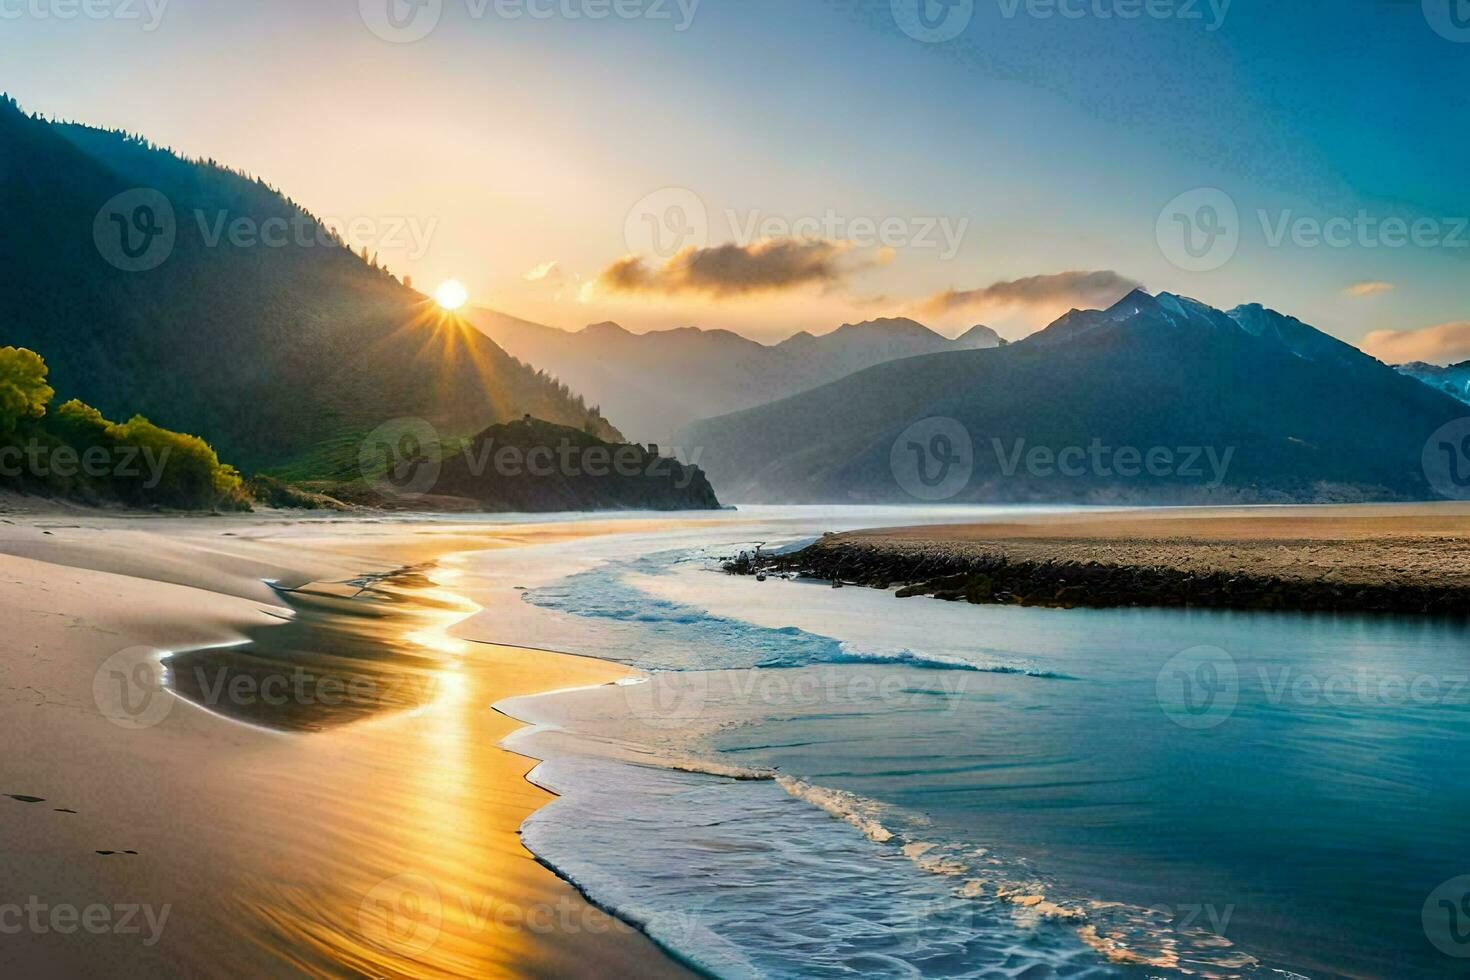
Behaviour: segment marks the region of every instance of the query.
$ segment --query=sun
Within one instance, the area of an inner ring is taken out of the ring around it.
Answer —
[[[451,279],[440,284],[435,291],[435,300],[440,307],[447,311],[454,311],[459,309],[467,303],[469,297],[466,289],[463,284],[456,280]]]

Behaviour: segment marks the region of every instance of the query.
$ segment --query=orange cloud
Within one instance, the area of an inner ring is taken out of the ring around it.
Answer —
[[[1361,346],[1364,351],[1390,365],[1412,361],[1446,364],[1470,359],[1470,321],[1456,321],[1410,331],[1379,330],[1368,333]]]
[[[952,288],[939,292],[916,304],[918,310],[933,315],[974,308],[1006,308],[1021,307],[1049,309],[1059,307],[1103,308],[1110,305],[1142,285],[1111,270],[1070,271],[997,282],[985,287],[960,292]]]
[[[701,249],[688,246],[659,267],[649,266],[641,256],[628,256],[611,263],[598,275],[597,288],[607,293],[684,294],[692,293],[721,298],[790,290],[814,284],[829,286],[842,281],[854,270],[839,262],[849,247],[847,243],[820,239],[774,238],[746,245],[730,244]]]
[[[1397,285],[1384,281],[1366,281],[1356,283],[1343,290],[1346,295],[1357,298],[1369,296],[1394,290]]]

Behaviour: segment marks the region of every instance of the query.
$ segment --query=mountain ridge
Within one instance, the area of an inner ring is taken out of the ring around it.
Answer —
[[[1462,402],[1470,404],[1470,360],[1442,366],[1419,361],[1396,365],[1395,370],[1404,375],[1413,378]]]
[[[728,500],[826,503],[903,501],[1153,503],[1403,499],[1433,497],[1420,459],[1425,441],[1439,426],[1462,415],[1461,404],[1288,316],[1248,304],[1233,315],[1188,298],[1139,291],[1104,310],[1069,312],[1040,332],[998,351],[937,353],[878,365],[833,383],[767,405],[692,424],[679,437],[680,444],[702,450],[701,463]],[[964,481],[940,494],[918,482],[909,453],[928,466],[939,458],[927,452],[970,441]],[[1175,456],[1176,471],[1133,473],[1087,456],[1094,445],[1144,455],[1157,448]],[[1082,473],[1062,473],[1064,459],[1085,459]],[[1211,448],[1224,471],[1216,481],[1207,464]],[[1198,475],[1180,462],[1193,449]]]
[[[835,380],[876,363],[945,350],[994,348],[1003,343],[994,331],[979,324],[954,341],[911,319],[898,317],[844,324],[820,336],[803,331],[769,346],[727,330],[687,326],[638,334],[608,320],[569,332],[481,308],[466,314],[485,333],[511,353],[546,368],[603,409],[605,415],[636,440],[668,444],[681,427],[700,418],[761,404]]]

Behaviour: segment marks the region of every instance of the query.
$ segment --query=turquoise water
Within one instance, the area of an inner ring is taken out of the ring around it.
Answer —
[[[621,744],[642,743],[751,777],[740,782],[554,747],[538,777],[568,795],[527,824],[532,848],[609,905],[640,909],[656,938],[711,970],[732,975],[1058,976],[1122,973],[1132,976],[1470,976],[1470,854],[1470,634],[1463,620],[1146,610],[1048,610],[957,605],[798,582],[737,580],[710,571],[716,549],[622,557],[526,593],[526,602],[550,617],[598,622],[605,649],[580,649],[665,672],[616,698],[588,691],[582,723]]]

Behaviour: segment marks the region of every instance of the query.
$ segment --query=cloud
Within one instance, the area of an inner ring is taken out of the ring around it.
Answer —
[[[933,315],[978,308],[1011,308],[1018,307],[1052,309],[1059,307],[1101,308],[1110,305],[1142,285],[1111,270],[1094,271],[1070,271],[997,282],[987,287],[961,291],[951,288],[932,295],[917,304],[919,311]]]
[[[1363,281],[1351,285],[1344,290],[1344,294],[1356,298],[1365,297],[1394,290],[1397,285],[1384,281]]]
[[[601,272],[597,280],[598,289],[609,293],[696,294],[722,298],[791,290],[815,284],[829,287],[842,281],[856,269],[840,261],[850,246],[845,242],[805,238],[774,238],[745,245],[729,244],[704,249],[686,248],[660,266],[652,267],[640,256],[628,256],[612,263]]]
[[[553,260],[541,264],[524,273],[523,277],[526,281],[535,282],[546,280],[556,281],[561,279],[561,271],[558,262]]]
[[[1470,359],[1470,320],[1446,323],[1410,331],[1381,330],[1368,333],[1361,346],[1364,351],[1390,364],[1418,361],[1446,364]]]

